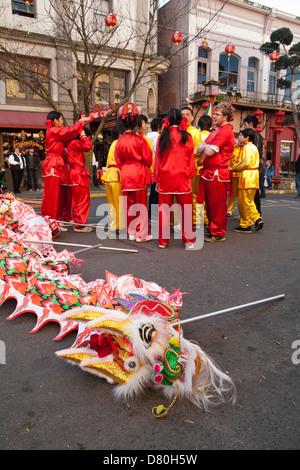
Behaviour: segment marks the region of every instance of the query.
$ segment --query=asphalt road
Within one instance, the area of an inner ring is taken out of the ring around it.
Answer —
[[[126,240],[106,240],[103,245],[138,249],[138,253],[122,253],[103,251],[82,253],[86,264],[79,271],[86,282],[105,277],[106,270],[118,275],[131,273],[140,278],[158,283],[170,292],[180,286],[185,295],[180,316],[182,319],[285,293],[285,299],[216,318],[184,326],[184,337],[196,341],[233,379],[237,388],[237,401],[235,405],[225,404],[208,413],[203,412],[187,401],[177,401],[165,419],[154,419],[151,413],[152,407],[167,401],[163,397],[151,390],[128,404],[113,398],[112,385],[57,358],[54,351],[70,347],[75,337],[74,332],[59,342],[53,341],[58,332],[58,325],[48,324],[36,334],[28,334],[35,324],[35,314],[25,314],[10,322],[5,319],[14,310],[15,301],[9,300],[1,307],[0,324],[0,339],[6,344],[6,364],[0,364],[1,389],[0,412],[0,449],[50,449],[61,450],[72,449],[170,451],[237,449],[299,449],[300,407],[299,397],[300,355],[292,346],[293,342],[300,339],[299,315],[300,311],[299,277],[300,255],[299,244],[300,222],[300,200],[294,198],[295,194],[270,194],[263,201],[262,212],[265,225],[262,231],[245,234],[233,232],[233,227],[239,223],[231,217],[228,221],[227,241],[222,243],[205,244],[201,250],[186,252],[179,240],[174,240],[166,250],[160,250],[155,240],[142,245]],[[57,240],[93,244],[100,243],[95,233],[81,234],[69,231],[59,236]],[[89,223],[94,221],[98,205],[104,203],[105,199],[92,199]]]

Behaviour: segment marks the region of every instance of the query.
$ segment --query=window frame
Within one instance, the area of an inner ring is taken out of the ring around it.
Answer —
[[[36,4],[36,0],[32,0],[34,1],[28,5],[25,4],[25,1],[17,0],[12,0],[11,4],[12,6],[12,14],[14,15],[18,15],[33,18],[35,18],[35,13],[36,9],[35,8]]]

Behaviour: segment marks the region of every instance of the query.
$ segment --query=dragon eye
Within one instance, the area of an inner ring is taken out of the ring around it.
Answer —
[[[130,371],[128,372],[132,371],[138,367],[138,361],[136,357],[132,356],[133,357],[129,357],[124,363],[124,366],[125,370]]]
[[[146,324],[139,328],[139,330],[140,336],[144,343],[145,343],[148,345],[149,345],[155,340],[157,333],[153,325],[149,324]]]

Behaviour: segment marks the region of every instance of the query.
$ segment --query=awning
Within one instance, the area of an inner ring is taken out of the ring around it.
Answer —
[[[23,130],[30,129],[46,129],[45,122],[47,119],[48,112],[43,113],[33,112],[6,111],[0,111],[0,128],[12,128],[25,129]]]

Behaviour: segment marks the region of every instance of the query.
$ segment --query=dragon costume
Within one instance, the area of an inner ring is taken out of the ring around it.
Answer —
[[[87,283],[73,271],[83,262],[66,250],[58,254],[53,247],[45,246],[42,241],[49,240],[59,232],[59,227],[43,217],[37,215],[34,210],[12,195],[6,193],[0,201],[0,306],[9,298],[16,298],[17,306],[8,319],[12,319],[26,312],[35,312],[38,321],[31,332],[36,333],[46,322],[55,321],[60,325],[60,331],[55,339],[59,340],[71,331],[78,331],[72,347],[56,352],[57,356],[116,385],[114,392],[118,398],[126,400],[132,399],[149,387],[161,390],[170,403],[169,408],[162,405],[153,408],[152,412],[155,417],[165,416],[177,397],[186,398],[205,410],[228,399],[235,402],[235,386],[230,377],[221,371],[200,347],[184,338],[178,314],[182,306],[182,295],[180,288],[170,293],[155,283],[136,278],[130,274],[117,277],[106,270],[106,278]],[[25,242],[30,227],[30,237],[37,242]]]

